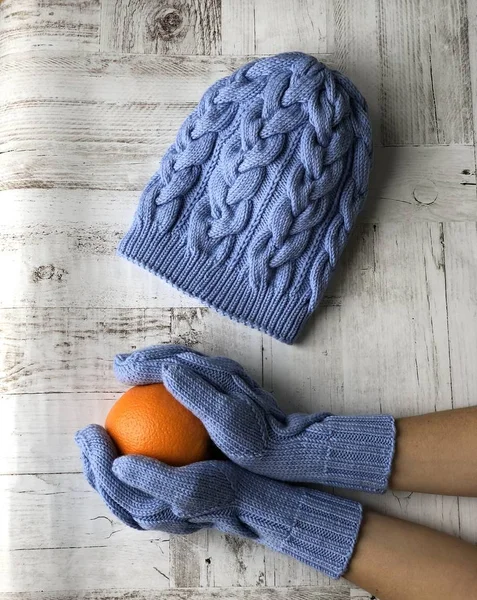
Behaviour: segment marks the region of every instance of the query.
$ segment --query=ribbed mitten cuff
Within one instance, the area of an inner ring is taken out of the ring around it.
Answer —
[[[347,569],[356,543],[362,520],[362,507],[358,502],[337,496],[333,496],[314,490],[306,490],[303,494],[293,527],[281,550],[285,553],[321,571],[330,577],[335,579],[341,577]]]
[[[249,274],[242,261],[226,261],[223,265],[205,254],[193,254],[188,251],[185,238],[177,233],[163,233],[156,230],[153,223],[143,223],[137,217],[131,228],[119,245],[118,254],[158,276],[178,289],[195,298],[231,319],[264,332],[283,342],[290,344],[294,341],[309,315],[311,310],[308,300],[288,292],[279,295],[273,287],[256,288],[250,285]],[[326,286],[324,281],[323,290]]]
[[[376,493],[382,493],[387,489],[395,447],[395,421],[391,415],[373,415],[369,416],[331,416],[326,418],[325,423],[332,434],[328,440],[329,445],[324,466],[324,483],[333,486]]]

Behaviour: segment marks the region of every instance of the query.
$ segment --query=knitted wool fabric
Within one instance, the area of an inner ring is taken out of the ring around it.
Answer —
[[[280,409],[272,395],[261,388],[236,361],[220,357],[209,357],[178,344],[151,347],[128,354],[117,354],[114,363],[114,371],[120,381],[129,385],[142,385],[162,382],[173,396],[201,420],[215,444],[229,459],[252,472],[279,480],[316,483],[377,493],[383,493],[387,488],[395,446],[395,424],[392,415],[336,416],[327,413],[305,414],[286,414]]]
[[[213,527],[227,534],[235,534],[255,540],[275,550],[296,558],[334,578],[341,576],[348,566],[359,532],[362,516],[362,506],[356,501],[301,487],[293,486],[251,473],[227,460],[198,462],[184,467],[170,467],[147,457],[130,455],[117,458],[117,452],[106,431],[98,425],[91,425],[76,433],[76,441],[81,450],[84,472],[89,483],[101,496],[114,515],[135,529],[156,530],[177,534],[191,533],[205,527]]]
[[[248,64],[211,86],[180,129],[176,140],[166,153],[159,169],[144,190],[131,228],[119,246],[119,254],[161,277],[176,287],[235,320],[259,329],[286,343],[292,343],[321,298],[365,198],[371,161],[371,130],[364,98],[347,78],[305,54],[291,53],[262,59]]]

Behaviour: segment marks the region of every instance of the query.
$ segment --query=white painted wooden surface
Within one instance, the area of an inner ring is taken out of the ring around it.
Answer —
[[[277,600],[285,598],[339,600],[370,597],[342,582],[333,582],[300,564],[254,544],[209,531],[184,538],[130,531],[113,518],[83,480],[72,436],[76,429],[90,422],[102,422],[110,405],[123,389],[110,372],[113,354],[159,342],[176,342],[237,359],[290,410],[329,410],[341,413],[388,411],[401,416],[477,403],[477,207],[474,140],[477,99],[477,0],[279,0],[3,0],[0,4],[0,337],[0,600],[135,598]],[[287,50],[305,50],[349,74],[367,97],[374,126],[375,162],[368,204],[321,308],[298,345],[291,348],[221,317],[115,256],[114,249],[131,220],[139,193],[180,124],[207,86],[251,57]],[[381,498],[360,496],[368,505],[477,541],[477,501],[390,492]]]

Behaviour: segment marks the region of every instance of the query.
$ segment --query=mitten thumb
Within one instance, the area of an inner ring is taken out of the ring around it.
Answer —
[[[117,458],[112,465],[113,473],[124,483],[162,500],[169,505],[173,513],[179,517],[187,519],[199,517],[214,513],[218,510],[232,505],[235,498],[234,490],[232,485],[233,473],[232,465],[226,461],[205,461],[191,464],[184,467],[171,467],[154,459],[141,456],[130,455]]]

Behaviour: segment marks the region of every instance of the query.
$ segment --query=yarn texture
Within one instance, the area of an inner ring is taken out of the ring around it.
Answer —
[[[132,226],[120,244],[119,254],[161,277],[176,287],[235,320],[259,329],[286,343],[292,343],[322,297],[367,193],[372,150],[370,125],[365,100],[349,80],[306,54],[290,53],[253,61],[211,86],[179,130],[176,140],[163,157],[159,170],[143,191]]]
[[[155,346],[131,353],[116,355],[113,369],[119,380],[129,385],[139,385],[162,382],[171,394],[202,421],[213,441],[230,460],[253,472],[282,481],[319,483],[337,487],[380,493],[386,491],[394,451],[395,425],[392,415],[336,416],[327,413],[286,415],[278,406],[273,396],[261,388],[236,361],[220,357],[209,357],[179,345]]]
[[[171,467],[149,458],[138,456],[118,457],[112,441],[105,430],[97,425],[91,425],[77,433],[76,440],[81,450],[85,475],[92,486],[101,496],[113,513],[123,522],[137,529],[158,530],[170,533],[191,533],[205,527],[212,527],[228,534],[237,534],[264,544],[273,549],[298,559],[334,578],[340,577],[346,570],[356,542],[362,519],[362,507],[358,502],[321,492],[287,484],[253,474],[227,460],[198,462],[184,467]]]

